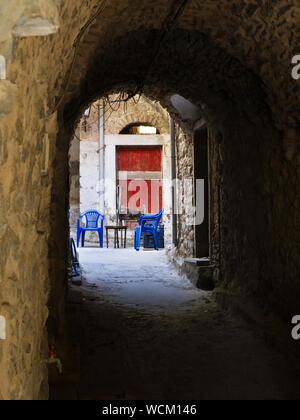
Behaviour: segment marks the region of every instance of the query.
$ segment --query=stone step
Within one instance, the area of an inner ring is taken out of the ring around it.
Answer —
[[[210,291],[214,290],[215,286],[214,280],[215,266],[211,264],[210,259],[206,258],[196,259],[198,258],[189,258],[184,260],[184,263],[182,267],[182,274],[185,274],[194,286],[202,290],[206,291]]]
[[[184,260],[184,262],[190,264],[194,264],[198,266],[210,266],[211,264],[211,260],[208,258],[188,258]]]

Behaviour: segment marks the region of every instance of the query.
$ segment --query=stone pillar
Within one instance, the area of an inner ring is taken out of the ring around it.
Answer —
[[[77,220],[80,215],[80,138],[79,140],[80,130],[77,128],[76,133],[72,141],[69,153],[70,177],[70,219],[69,217],[70,224],[70,228],[71,236],[75,238],[77,230]]]
[[[195,228],[196,258],[200,258],[205,257],[209,257],[209,194],[208,175],[209,171],[208,166],[208,136],[207,129],[203,129],[197,132],[194,137],[194,167],[195,187],[196,185],[196,180],[204,180],[204,189],[205,193],[204,200],[204,222],[200,225],[196,225]],[[196,206],[200,206],[202,204],[195,202]]]

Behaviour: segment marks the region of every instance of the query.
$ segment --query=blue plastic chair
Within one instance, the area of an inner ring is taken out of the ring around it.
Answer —
[[[103,248],[104,225],[104,220],[105,216],[97,211],[91,210],[93,211],[88,211],[84,213],[78,218],[77,225],[77,247],[79,247],[80,239],[81,236],[82,238],[82,247],[84,247],[85,239],[85,234],[87,231],[91,231],[98,232],[100,244],[100,247]],[[85,218],[86,224],[85,228],[81,226],[81,219]],[[101,219],[100,223],[100,227],[99,224],[99,219]]]
[[[158,238],[159,224],[161,220],[164,210],[163,208],[158,214],[151,216],[141,216],[139,224],[140,225],[136,227],[135,236],[135,248],[138,252],[140,249],[140,243],[141,237],[143,233],[150,233],[153,235],[155,247],[156,250],[159,250],[159,242]]]

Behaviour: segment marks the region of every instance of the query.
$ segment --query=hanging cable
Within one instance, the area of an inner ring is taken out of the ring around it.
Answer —
[[[136,88],[133,93],[128,93],[125,98],[125,92],[120,92],[118,100],[111,100],[107,94],[104,100],[104,107],[108,105],[111,110],[111,114],[118,111],[120,109],[121,103],[124,103],[124,112],[127,112],[127,104],[132,98],[136,104],[139,103],[141,97],[148,77],[159,54],[162,46],[167,36],[183,13],[190,0],[183,0],[177,9],[176,6],[179,0],[175,0],[172,5],[171,10],[168,14],[162,25],[161,34],[157,47],[150,61],[145,74],[142,83],[138,83]],[[58,109],[68,88],[77,56],[81,40],[87,30],[91,24],[105,9],[107,5],[107,0],[103,0],[98,10],[84,26],[81,30],[74,43],[75,52],[64,91],[56,107]],[[135,99],[137,95],[139,99]],[[116,108],[113,106],[117,104]]]
[[[175,0],[172,5],[171,10],[163,23],[161,31],[162,33],[159,39],[157,47],[151,59],[147,68],[147,71],[144,77],[143,83],[141,87],[141,93],[143,90],[149,75],[153,67],[153,65],[156,61],[159,54],[162,46],[166,38],[169,33],[174,27],[179,18],[183,13],[186,7],[190,0],[183,0],[178,8],[176,10],[176,5],[178,2],[178,0]],[[175,13],[173,12],[175,8]]]
[[[75,49],[74,55],[72,61],[68,74],[67,79],[60,98],[57,103],[53,112],[53,113],[59,108],[62,103],[66,93],[69,87],[70,82],[73,72],[78,53],[80,45],[81,45],[81,40],[90,26],[106,8],[108,0],[103,0],[95,14],[93,15],[81,29],[73,45]]]

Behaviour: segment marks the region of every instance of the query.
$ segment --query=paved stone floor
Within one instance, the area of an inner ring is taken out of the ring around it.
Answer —
[[[84,278],[82,287],[71,289],[69,311],[74,337],[80,347],[80,376],[74,397],[81,400],[126,399],[194,399],[198,400],[225,399],[299,399],[299,373],[290,359],[271,348],[242,321],[223,311],[216,305],[211,294],[197,290],[185,279],[180,277],[172,266],[168,264],[165,254],[161,252],[125,250],[87,248],[79,251]]]
[[[178,275],[176,271],[167,261],[164,251],[143,251],[137,252],[133,249],[121,249],[117,250],[113,249],[86,248],[80,250],[80,260],[83,270],[86,285],[93,285],[99,288],[105,295],[110,297],[111,302],[123,304],[148,311],[158,310],[163,311],[167,308],[174,311],[187,306],[191,307],[199,305],[207,295],[206,293],[194,288],[189,281],[184,279]]]

